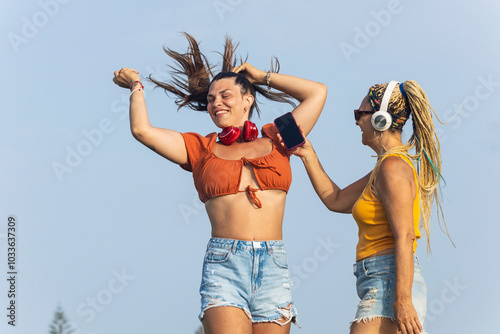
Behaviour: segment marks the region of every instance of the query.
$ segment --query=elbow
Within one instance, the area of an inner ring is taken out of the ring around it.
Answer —
[[[352,213],[352,211],[346,208],[342,208],[337,206],[330,205],[332,206],[327,206],[328,210],[332,212],[344,214],[348,214]]]
[[[137,140],[138,140],[142,137],[142,133],[139,129],[135,128],[131,128],[131,132],[133,137]]]
[[[326,208],[330,211],[335,212],[336,205],[336,201],[334,195],[331,193],[326,191],[322,193],[318,193],[319,196],[322,202]]]
[[[147,133],[147,129],[140,127],[131,127],[131,132],[134,138],[139,141],[142,142]]]
[[[327,85],[322,83],[320,83],[320,89],[325,98],[326,98],[326,96],[328,92]]]
[[[322,83],[318,83],[317,95],[319,99],[320,98],[325,101],[327,96],[328,90],[326,85]]]
[[[396,243],[409,244],[413,244],[413,243],[416,239],[416,237],[414,231],[408,231],[408,232],[395,235],[395,239]]]
[[[337,202],[335,201],[331,201],[331,200],[329,201],[323,201],[324,205],[326,206],[329,211],[339,213],[343,213],[346,211],[339,207],[339,206]]]
[[[341,200],[340,195],[341,191],[332,191],[332,192],[328,194],[324,194],[322,198],[323,204],[327,207],[329,211],[339,213],[349,213],[351,212],[351,208],[347,207],[346,203],[345,202]]]
[[[324,205],[326,206],[329,211],[334,212],[339,212],[339,208],[337,206],[335,202],[329,201],[324,201]]]
[[[406,240],[412,243],[416,240],[416,236],[413,230],[412,232],[408,232],[405,236]]]
[[[327,208],[330,212],[336,212],[335,207],[332,205],[328,203],[324,203]]]

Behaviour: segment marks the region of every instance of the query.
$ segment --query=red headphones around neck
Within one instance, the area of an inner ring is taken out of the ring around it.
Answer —
[[[241,135],[241,131],[238,127],[230,126],[223,129],[218,135],[219,141],[226,145],[230,145],[236,141]],[[258,135],[258,129],[254,122],[249,121],[245,121],[243,131],[243,140],[247,142],[252,141],[256,139]]]

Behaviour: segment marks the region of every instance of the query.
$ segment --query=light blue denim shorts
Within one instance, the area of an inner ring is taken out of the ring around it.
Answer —
[[[296,323],[297,317],[297,312],[293,304],[291,289],[292,283],[289,273],[287,255],[282,241],[246,241],[217,238],[211,238],[208,244],[203,266],[202,279],[200,288],[201,302],[201,312],[198,319],[203,320],[204,312],[212,307],[230,306],[242,309],[253,323],[268,322],[273,322],[284,325],[291,321]]]
[[[354,265],[354,274],[357,278],[356,287],[360,300],[354,322],[365,322],[380,317],[389,318],[395,321],[394,315],[393,304],[395,300],[395,269],[394,254],[389,254],[370,258],[359,261]],[[412,302],[421,323],[423,326],[426,310],[426,303],[427,293],[425,284],[417,256],[414,254],[414,273],[412,291]]]

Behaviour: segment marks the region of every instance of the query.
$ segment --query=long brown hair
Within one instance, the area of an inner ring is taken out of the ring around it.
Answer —
[[[267,91],[267,87],[265,88],[258,85],[253,85],[243,74],[231,72],[232,69],[237,66],[237,58],[235,52],[239,44],[234,45],[230,37],[226,36],[222,58],[222,65],[221,72],[214,76],[213,71],[215,67],[209,63],[208,59],[200,50],[200,43],[187,33],[183,33],[187,40],[189,45],[186,53],[180,53],[168,48],[163,48],[166,54],[172,58],[175,62],[176,66],[168,65],[172,69],[170,82],[163,82],[155,79],[149,74],[149,79],[159,87],[163,88],[167,94],[172,93],[176,98],[175,102],[178,106],[178,110],[183,107],[187,107],[193,110],[200,111],[207,111],[207,96],[211,83],[220,79],[234,77],[235,83],[239,85],[242,94],[251,93],[254,97],[254,102],[249,111],[249,118],[251,118],[254,107],[260,116],[260,109],[257,103],[257,93],[272,101],[288,103],[295,106],[291,96],[281,92]],[[271,62],[271,72],[275,73],[279,73],[279,63],[276,57]],[[239,61],[241,65],[247,60],[240,57]]]

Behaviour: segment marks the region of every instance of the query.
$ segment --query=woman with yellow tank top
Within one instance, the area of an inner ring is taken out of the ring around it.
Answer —
[[[360,108],[354,111],[355,120],[362,133],[362,143],[373,149],[377,155],[377,162],[374,169],[367,175],[343,189],[339,188],[326,174],[310,142],[306,139],[306,143],[291,152],[301,158],[316,192],[326,206],[332,211],[342,213],[351,213],[359,228],[359,239],[356,251],[356,261],[353,274],[357,277],[357,290],[360,300],[355,318],[350,327],[350,334],[385,333],[422,333],[426,307],[426,288],[418,260],[415,254],[421,226],[429,239],[429,226],[432,203],[436,204],[438,212],[442,214],[437,192],[440,179],[441,161],[440,146],[433,124],[430,104],[426,95],[417,82],[407,81],[401,84],[392,80],[389,84],[378,84],[371,87],[361,103]],[[407,143],[402,143],[401,133],[405,122],[412,116],[413,133]]]

